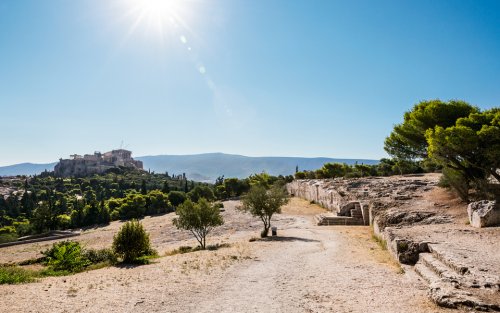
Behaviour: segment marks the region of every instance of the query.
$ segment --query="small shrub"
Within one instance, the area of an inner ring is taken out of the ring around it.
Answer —
[[[116,264],[117,262],[117,257],[113,250],[111,249],[87,249],[89,250],[84,250],[83,254],[84,254],[85,258],[89,260],[92,264],[102,263],[106,262],[110,264]]]
[[[18,238],[19,237],[15,234],[4,234],[0,235],[0,243],[6,243],[16,241]]]
[[[62,241],[64,242],[54,243],[52,247],[42,253],[45,257],[45,264],[49,266],[49,268],[58,271],[78,272],[82,270],[86,266],[90,265],[90,261],[86,258],[82,252],[81,246],[79,242],[69,241]]]
[[[170,256],[174,255],[187,253],[196,251],[200,250],[199,246],[195,247],[185,246],[181,246],[178,248],[170,251],[165,254],[166,256]]]
[[[230,244],[228,243],[221,243],[223,244],[207,245],[206,249],[209,250],[217,250],[221,248],[225,248],[230,247]]]
[[[38,258],[34,258],[25,260],[18,263],[18,265],[22,266],[26,265],[30,265],[44,263],[45,261],[45,257],[40,257]]]
[[[0,235],[9,234],[16,234],[16,230],[15,227],[11,226],[5,226],[0,228]]]
[[[117,210],[115,210],[111,212],[110,217],[111,221],[116,221],[120,219],[120,212]]]
[[[122,258],[124,263],[133,263],[137,259],[144,256],[153,255],[157,253],[151,248],[149,236],[144,229],[141,223],[135,220],[133,220],[125,223],[114,237],[113,244],[113,251]]]
[[[177,249],[179,252],[179,253],[183,254],[181,253],[186,253],[190,252],[194,250],[192,247],[188,246],[182,246]]]

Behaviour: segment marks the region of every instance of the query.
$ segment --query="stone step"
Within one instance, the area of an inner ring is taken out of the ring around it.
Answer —
[[[414,267],[414,269],[429,285],[435,283],[440,282],[441,279],[438,274],[437,274],[431,269],[424,264],[420,262],[417,262]]]
[[[463,275],[469,272],[469,271],[468,267],[461,264],[459,264],[447,257],[441,252],[440,252],[439,248],[429,243],[428,247],[433,256],[444,264],[448,267],[455,271],[458,274]]]
[[[447,267],[452,270],[452,273],[447,273],[448,276],[453,276],[459,279],[461,284],[466,287],[475,289],[480,288],[484,288],[489,289],[496,290],[500,293],[500,279],[498,276],[487,273],[479,270],[473,266],[469,268],[465,265],[454,259],[445,255],[445,253],[441,252],[439,248],[431,244],[430,243],[429,248],[431,252],[433,257],[438,260]],[[500,295],[499,298],[500,301]]]
[[[459,276],[455,271],[433,255],[432,253],[419,253],[419,261],[441,278],[453,284],[457,284],[460,278]]]
[[[444,307],[453,308],[468,307],[480,311],[500,311],[500,298],[495,296],[496,290],[490,290],[471,288],[467,285],[467,275],[460,275],[455,272],[449,267],[430,253],[420,253],[418,262],[415,264],[414,269],[429,285],[429,295],[431,299],[439,305]],[[496,300],[491,299],[492,294]]]
[[[364,220],[360,218],[356,218],[341,216],[328,216],[321,214],[315,216],[315,220],[316,224],[320,226],[325,225],[358,225],[364,225],[363,221]]]
[[[360,222],[356,221],[332,221],[326,220],[318,223],[318,225],[322,226],[325,225],[329,226],[338,225],[342,226],[343,225],[364,225]]]

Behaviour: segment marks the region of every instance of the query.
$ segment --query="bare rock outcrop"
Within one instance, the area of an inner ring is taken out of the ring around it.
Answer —
[[[482,227],[496,226],[500,226],[500,205],[495,201],[482,200],[482,201],[473,202],[468,205],[467,211],[469,218],[470,224],[475,227],[481,228]]]

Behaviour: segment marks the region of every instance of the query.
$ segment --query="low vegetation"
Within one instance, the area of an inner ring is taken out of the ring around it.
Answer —
[[[382,250],[387,250],[387,241],[385,240],[380,236],[373,234],[372,235],[372,239],[379,245]]]
[[[0,284],[16,284],[32,282],[39,278],[51,276],[57,276],[68,275],[115,264],[117,263],[117,258],[115,253],[109,249],[103,249],[99,250],[83,248],[79,242],[73,241],[63,241],[52,244],[52,247],[42,252],[42,257],[35,259],[27,260],[18,264],[0,265]],[[24,268],[25,265],[32,265],[39,264],[45,267],[37,270]]]
[[[200,245],[194,247],[188,246],[180,246],[179,248],[169,251],[164,255],[166,256],[171,256],[179,254],[183,254],[203,250]],[[213,251],[221,248],[225,248],[230,247],[230,244],[226,243],[221,243],[223,244],[207,245],[205,249],[206,250]]]
[[[59,271],[78,272],[82,271],[85,267],[91,264],[90,260],[87,259],[84,255],[80,243],[73,241],[62,241],[64,242],[55,243],[52,247],[46,251],[42,252],[45,257],[44,262],[48,267],[55,271]]]
[[[42,276],[38,271],[30,270],[22,268],[18,266],[0,266],[0,284],[17,284],[33,282],[38,278]]]

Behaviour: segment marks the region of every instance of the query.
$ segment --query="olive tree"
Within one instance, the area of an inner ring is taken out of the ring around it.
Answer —
[[[243,199],[243,203],[240,209],[260,218],[264,224],[264,228],[261,233],[261,237],[267,237],[271,224],[272,215],[276,213],[281,213],[281,207],[289,202],[289,196],[285,189],[282,186],[274,185],[267,191],[262,185],[253,185]]]
[[[206,249],[206,237],[215,227],[220,226],[224,223],[222,216],[221,216],[219,207],[213,203],[208,202],[206,199],[202,198],[197,201],[199,202],[194,202],[188,199],[177,208],[176,213],[178,216],[173,220],[173,224],[179,229],[189,230],[195,237],[202,249]]]

